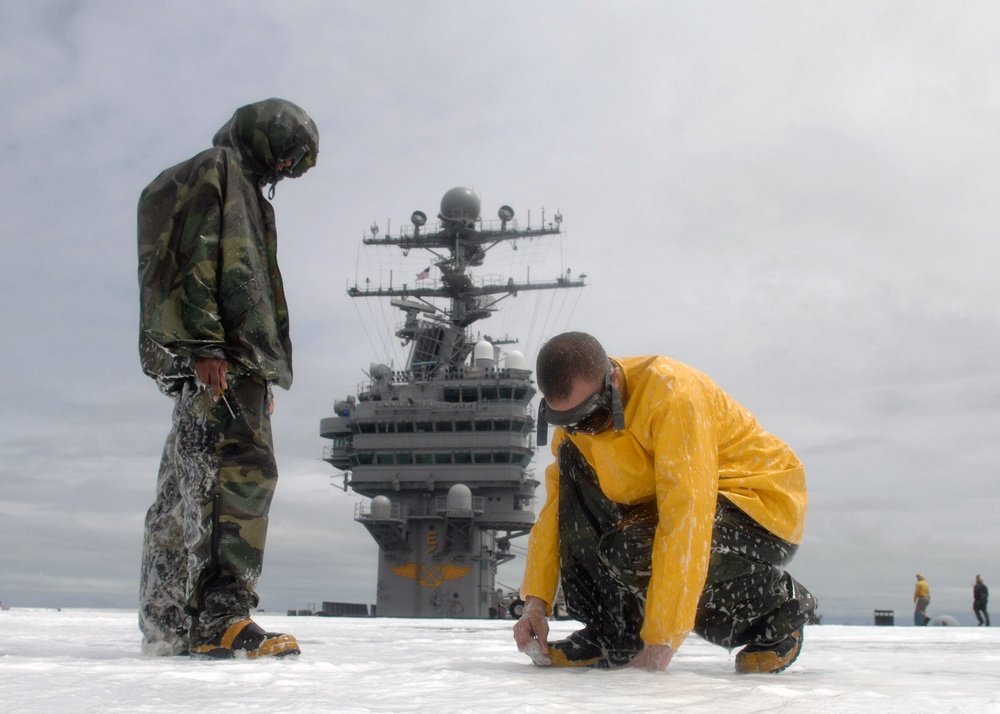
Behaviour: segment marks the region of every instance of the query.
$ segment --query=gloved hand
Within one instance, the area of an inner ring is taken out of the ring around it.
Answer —
[[[529,596],[525,599],[521,617],[514,626],[513,633],[519,650],[529,655],[536,664],[544,665],[549,664],[547,636],[549,631],[547,614],[548,604],[540,598],[533,596]]]

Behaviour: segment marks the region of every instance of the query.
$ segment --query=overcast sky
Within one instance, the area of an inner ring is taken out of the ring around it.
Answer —
[[[806,465],[811,500],[805,540],[790,571],[817,594],[827,620],[870,619],[874,607],[909,612],[915,572],[925,573],[932,589],[931,614],[966,614],[976,573],[1000,587],[1000,494],[997,487],[1000,428],[1000,250],[996,234],[1000,160],[1000,7],[996,3],[600,2],[128,2],[37,2],[0,4],[0,73],[3,131],[0,351],[0,602],[28,606],[134,606],[142,531],[171,408],[138,363],[135,205],[140,191],[158,172],[202,150],[238,106],[274,95],[290,99],[311,113],[322,133],[318,166],[300,180],[281,182],[276,197],[281,263],[291,310],[296,376],[291,392],[278,394],[274,425],[280,475],[260,592],[264,609],[281,610],[329,600],[374,602],[377,547],[352,515],[359,497],[330,487],[341,479],[323,460],[318,422],[363,379],[369,363],[390,359],[392,317],[345,294],[355,280],[415,275],[429,260],[358,250],[369,225],[403,225],[415,208],[434,216],[444,191],[466,185],[480,193],[485,218],[509,203],[523,223],[561,210],[565,237],[526,250],[535,280],[586,272],[590,287],[556,301],[523,294],[481,329],[519,334],[531,364],[542,339],[569,328],[593,332],[614,355],[664,353],[705,371],[797,452]],[[502,567],[500,581],[516,587],[519,565]],[[482,273],[505,273],[504,261]]]

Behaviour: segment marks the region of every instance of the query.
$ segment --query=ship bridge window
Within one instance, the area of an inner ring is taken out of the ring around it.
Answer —
[[[375,433],[376,429],[375,423],[371,422],[361,422],[355,425],[358,430],[357,434],[358,433],[363,434],[371,434]]]
[[[418,464],[433,464],[433,458],[432,454],[426,453],[418,453],[414,455],[415,463]]]
[[[400,422],[396,424],[396,428],[398,433],[414,433],[414,422]]]
[[[454,426],[452,422],[448,421],[435,422],[435,428],[437,432],[450,432],[454,431]]]
[[[434,455],[434,464],[448,464],[452,463],[452,453],[439,453]]]
[[[474,402],[478,401],[478,389],[475,387],[464,387],[461,391],[461,401],[466,402]]]
[[[374,455],[370,452],[365,452],[357,454],[357,461],[359,465],[369,465],[373,463]]]
[[[428,433],[433,431],[433,427],[431,422],[425,421],[416,422],[415,428],[417,433]]]
[[[475,431],[480,432],[492,431],[492,422],[485,420],[475,421]]]
[[[500,431],[507,432],[511,431],[511,420],[498,420],[494,422],[494,431]]]
[[[455,430],[459,432],[463,432],[472,431],[472,421],[456,421],[455,424]]]
[[[518,401],[524,401],[526,396],[528,395],[528,389],[523,387],[518,387],[514,389],[514,399]]]
[[[461,401],[461,393],[458,387],[445,387],[443,391],[443,401],[451,403],[457,403]]]
[[[482,399],[496,401],[499,397],[499,391],[497,387],[487,386],[482,387]]]
[[[396,463],[400,465],[409,465],[413,463],[413,454],[409,452],[396,452]]]
[[[379,434],[388,433],[396,433],[395,424],[391,422],[377,422],[377,430]]]
[[[530,461],[530,456],[521,453],[502,451],[494,452],[478,452],[474,453],[464,452],[456,452],[454,455],[454,462],[458,464],[465,464],[469,463],[486,464],[492,463],[499,464],[514,464],[527,466]]]
[[[379,453],[376,457],[376,463],[380,465],[390,465],[394,464],[394,455],[391,453]]]
[[[514,419],[512,422],[512,430],[515,432],[519,432],[524,433],[527,428],[529,423],[525,420],[519,419]]]
[[[499,395],[500,399],[508,401],[513,399],[513,387],[501,386],[499,389]]]

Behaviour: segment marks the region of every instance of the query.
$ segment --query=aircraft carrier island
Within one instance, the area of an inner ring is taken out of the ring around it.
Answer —
[[[355,519],[366,528],[379,546],[376,610],[378,616],[444,618],[485,618],[498,616],[496,577],[497,565],[512,559],[511,539],[527,534],[534,521],[534,493],[538,483],[529,467],[534,453],[535,422],[531,406],[536,389],[522,352],[510,348],[516,340],[475,335],[469,327],[497,311],[497,303],[526,291],[583,288],[586,276],[571,277],[568,273],[540,282],[475,277],[470,269],[482,266],[490,249],[507,241],[547,239],[561,234],[562,215],[535,228],[519,228],[510,206],[500,206],[497,220],[482,221],[479,197],[468,188],[453,188],[442,197],[437,223],[428,227],[426,214],[416,210],[398,235],[380,235],[374,225],[364,244],[429,252],[439,278],[424,270],[414,286],[389,287],[355,286],[347,290],[351,298],[387,298],[403,315],[394,333],[410,349],[405,370],[373,363],[357,393],[335,403],[335,414],[320,421],[320,436],[332,442],[324,451],[324,460],[344,472],[344,488],[367,498],[356,506]]]

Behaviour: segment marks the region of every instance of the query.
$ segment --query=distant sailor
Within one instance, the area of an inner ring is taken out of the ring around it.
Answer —
[[[981,575],[977,575],[974,586],[973,594],[974,598],[973,605],[974,614],[976,615],[979,626],[990,626],[990,620],[988,610],[989,591]]]
[[[929,585],[922,574],[917,573],[916,576],[916,583],[913,597],[915,605],[914,618],[914,624],[918,626],[925,626],[929,623],[931,618],[927,615],[926,610],[930,601],[930,590]]]

